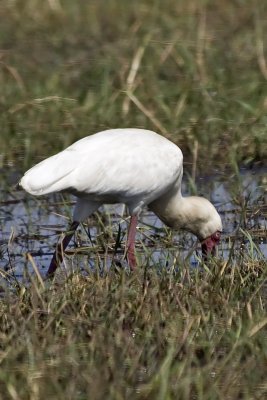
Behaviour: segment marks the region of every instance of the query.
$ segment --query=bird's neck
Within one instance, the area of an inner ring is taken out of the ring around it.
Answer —
[[[185,197],[182,196],[180,191],[175,192],[166,194],[149,205],[149,208],[168,226],[174,229],[184,229],[196,234],[198,230],[197,224],[198,220],[198,197],[195,196]]]

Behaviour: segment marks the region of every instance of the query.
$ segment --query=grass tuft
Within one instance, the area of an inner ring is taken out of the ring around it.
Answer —
[[[219,398],[252,398],[256,392],[259,399],[266,395],[264,367],[266,360],[266,270],[262,262],[251,264],[244,271],[244,265],[226,266],[216,261],[207,269],[189,269],[173,272],[151,268],[139,269],[133,274],[125,270],[113,270],[101,276],[96,272],[86,276],[74,273],[65,279],[43,282],[33,277],[30,287],[14,288],[13,292],[5,292],[2,297],[0,318],[1,330],[1,368],[0,385],[2,398],[44,398],[48,396],[55,398],[150,398],[166,399]]]

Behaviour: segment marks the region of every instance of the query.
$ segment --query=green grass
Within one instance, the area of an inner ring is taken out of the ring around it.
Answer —
[[[264,264],[250,259],[245,268],[239,265],[214,264],[210,270],[191,270],[186,267],[175,273],[160,272],[153,269],[141,269],[132,274],[119,270],[100,276],[97,272],[87,277],[75,274],[64,282],[44,283],[32,278],[30,287],[17,289],[17,294],[6,293],[1,303],[1,350],[0,398],[23,399],[41,399],[45,398],[66,399],[176,399],[263,399],[267,394],[265,367],[267,359],[266,342],[266,271]]]
[[[196,156],[199,171],[215,165],[227,165],[256,162],[266,159],[267,152],[266,133],[266,90],[267,68],[265,64],[267,24],[264,16],[267,11],[267,6],[264,2],[226,1],[188,1],[182,0],[126,2],[122,0],[94,1],[16,0],[3,3],[0,8],[1,22],[0,104],[1,110],[0,122],[1,132],[0,143],[2,164],[24,168],[65,147],[77,139],[100,130],[115,127],[142,127],[155,130],[169,137],[181,146],[188,162],[193,162],[195,145],[199,144]]]

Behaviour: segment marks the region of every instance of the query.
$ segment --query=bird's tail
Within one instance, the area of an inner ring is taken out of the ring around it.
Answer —
[[[47,194],[53,192],[65,190],[69,187],[71,187],[70,178],[66,179],[70,175],[73,170],[75,166],[75,160],[72,160],[72,151],[68,151],[64,150],[66,151],[57,154],[41,162],[33,167],[27,171],[20,181],[20,185],[29,193],[37,196]]]

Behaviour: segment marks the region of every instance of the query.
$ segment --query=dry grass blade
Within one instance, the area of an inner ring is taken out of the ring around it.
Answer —
[[[139,109],[152,123],[158,130],[160,133],[164,134],[164,136],[168,137],[169,135],[167,131],[162,125],[156,117],[154,116],[152,112],[145,107],[137,98],[134,94],[127,92],[126,93],[126,94],[130,99]]]
[[[135,79],[139,69],[144,52],[146,47],[144,46],[140,46],[142,47],[139,47],[136,53],[133,58],[129,74],[127,78],[126,87],[126,93],[132,93],[134,88]],[[126,96],[123,102],[122,109],[123,113],[126,117],[129,111],[130,101],[130,97]]]
[[[45,288],[44,282],[40,273],[31,254],[29,253],[27,253],[26,256],[28,260],[29,260],[34,271],[40,284],[41,284],[42,289],[46,289]]]
[[[258,333],[262,328],[264,328],[267,323],[267,317],[265,318],[261,321],[258,323],[252,328],[251,329],[248,334],[249,337],[251,337]]]
[[[256,40],[257,58],[259,67],[262,74],[265,79],[267,79],[267,65],[264,53],[264,43],[262,29],[262,25],[258,9],[256,8],[254,13],[255,15],[255,26]]]
[[[199,148],[199,144],[198,140],[194,140],[193,149],[193,154],[192,171],[192,180],[195,185],[196,178],[197,166],[198,152]]]
[[[62,12],[63,8],[62,10],[62,4],[61,6],[60,0],[48,0],[48,2],[50,6],[53,11],[60,12],[58,11]]]
[[[198,67],[200,80],[203,86],[205,86],[207,82],[207,77],[205,65],[205,52],[206,20],[206,12],[205,8],[202,8],[200,12],[198,27],[197,46],[196,62]]]
[[[23,92],[25,91],[25,86],[22,78],[18,71],[15,67],[8,65],[2,61],[0,61],[0,65],[2,65],[9,73],[14,79],[16,82],[18,86],[22,93]]]

